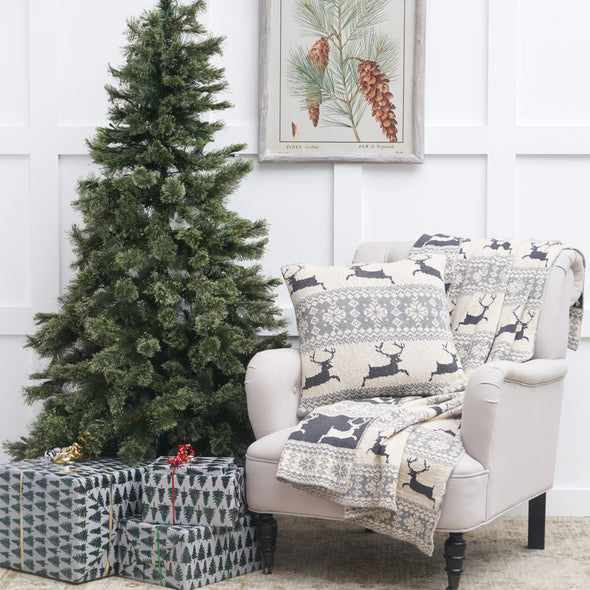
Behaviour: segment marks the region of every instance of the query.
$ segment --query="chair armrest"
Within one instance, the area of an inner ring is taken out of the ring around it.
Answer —
[[[246,371],[245,386],[249,419],[257,439],[287,427],[295,426],[299,422],[297,412],[301,390],[301,364],[299,350],[286,348],[262,351],[256,354],[251,360]]]
[[[534,487],[542,491],[551,487],[554,473],[564,377],[567,371],[567,362],[562,359],[536,359],[521,363],[502,361],[488,363],[478,368],[471,377],[466,387],[462,423],[462,438],[466,452],[490,471],[490,481],[493,489],[492,479],[506,485],[519,480],[533,482]]]
[[[546,435],[546,428],[552,423],[559,424],[563,379],[567,371],[567,362],[562,359],[549,360],[545,359],[536,359],[522,363],[506,361],[498,361],[487,363],[475,370],[466,387],[463,411],[462,430],[462,438],[466,452],[481,463],[485,468],[490,468],[490,454],[493,450],[494,434],[505,438],[507,432],[496,432],[500,426],[499,421],[501,417],[510,420],[504,426],[521,431],[530,427],[539,413],[544,418],[540,426]]]

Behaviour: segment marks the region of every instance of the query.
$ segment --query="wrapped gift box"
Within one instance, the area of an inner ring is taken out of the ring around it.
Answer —
[[[85,582],[114,573],[116,556],[115,546],[118,519],[139,514],[141,507],[140,492],[142,467],[132,468],[114,459],[98,459],[81,463],[57,464],[41,459],[30,461],[23,461],[0,465],[0,565],[73,583]]]
[[[254,518],[251,514],[246,514],[231,528],[201,526],[186,526],[146,523],[136,518],[124,519],[119,522],[118,542],[118,576],[149,582],[183,590],[189,590],[261,569],[260,551],[255,539],[255,529]]]
[[[190,463],[184,463],[176,468],[174,476],[174,524],[183,525],[200,525],[226,527],[233,526],[246,512],[244,477],[244,469],[234,464],[233,458],[194,457]],[[172,467],[167,461],[168,457],[162,457],[146,467],[143,477],[142,513],[144,522],[157,524],[173,524],[172,513]]]

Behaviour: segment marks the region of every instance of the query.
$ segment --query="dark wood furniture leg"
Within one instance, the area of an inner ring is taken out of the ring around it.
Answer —
[[[274,562],[274,556],[276,548],[277,532],[277,521],[272,514],[259,514],[257,520],[257,534],[262,556],[263,564],[263,573],[268,574],[272,573]]]
[[[544,549],[545,539],[546,498],[546,494],[544,493],[529,501],[528,514],[528,549]]]
[[[455,590],[458,588],[461,575],[463,571],[463,561],[465,560],[466,546],[466,542],[463,537],[463,533],[450,533],[445,543],[445,554],[446,566],[445,570],[448,577],[448,586],[446,590]]]

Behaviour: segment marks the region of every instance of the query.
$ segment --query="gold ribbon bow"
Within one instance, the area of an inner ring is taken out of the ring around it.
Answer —
[[[60,450],[53,460],[54,463],[62,464],[82,460],[84,457],[84,453],[80,444],[74,442],[71,446],[61,449]]]

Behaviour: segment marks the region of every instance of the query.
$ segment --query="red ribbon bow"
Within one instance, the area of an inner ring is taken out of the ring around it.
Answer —
[[[195,453],[190,444],[179,444],[179,450],[174,458],[170,458],[167,460],[169,464],[173,466],[171,481],[172,487],[172,516],[173,524],[175,524],[175,501],[174,478],[175,471],[178,466],[185,462],[188,463],[190,462]]]

